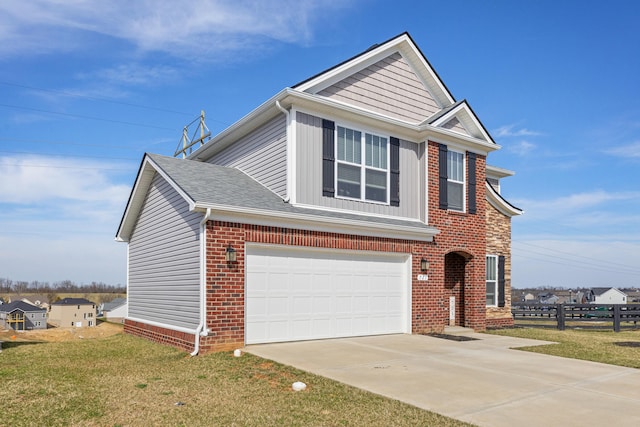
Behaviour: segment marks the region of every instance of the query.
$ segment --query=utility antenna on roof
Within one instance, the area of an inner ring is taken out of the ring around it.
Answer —
[[[183,134],[174,154],[174,158],[182,155],[183,159],[192,153],[194,145],[199,144],[199,145],[196,149],[200,146],[204,145],[211,137],[211,133],[205,123],[205,113],[202,109],[199,117],[195,119],[183,128]],[[195,122],[199,122],[194,131],[191,137],[189,137],[189,129]],[[196,138],[199,132],[199,136]]]

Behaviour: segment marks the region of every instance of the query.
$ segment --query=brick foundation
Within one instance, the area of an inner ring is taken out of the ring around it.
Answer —
[[[191,352],[194,348],[195,338],[195,334],[190,334],[135,321],[129,319],[125,319],[124,324],[124,332],[129,334],[147,339],[151,341],[175,347],[179,349]]]

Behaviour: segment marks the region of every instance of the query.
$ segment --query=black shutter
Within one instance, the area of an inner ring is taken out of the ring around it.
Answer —
[[[447,146],[443,144],[439,144],[439,209],[448,209],[448,194],[447,187],[448,183],[447,168],[447,154],[448,150]]]
[[[505,256],[499,256],[498,259],[498,307],[505,307]]]
[[[323,133],[323,196],[334,197],[335,193],[334,165],[335,161],[335,142],[334,140],[335,122],[323,119],[322,121]]]
[[[400,144],[399,139],[394,137],[390,137],[390,206],[399,206],[400,201],[399,196],[399,148]]]
[[[468,155],[468,205],[469,203],[468,212],[471,214],[476,214],[476,154],[469,152]]]

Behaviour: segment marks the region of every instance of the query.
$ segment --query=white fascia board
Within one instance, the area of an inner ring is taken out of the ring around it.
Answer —
[[[486,156],[489,152],[502,148],[490,140],[484,140],[427,124],[418,125],[370,111],[334,100],[307,93],[291,90],[285,100],[303,111],[324,116],[325,118],[342,119],[352,122],[364,124],[372,128],[387,132],[395,137],[420,144],[428,139],[447,144],[451,142],[455,142],[469,150]]]
[[[370,66],[394,53],[398,52],[407,60],[429,91],[433,93],[440,106],[453,104],[455,102],[435,71],[425,59],[411,39],[406,33],[364,53],[300,85],[296,86],[296,90],[313,94],[317,93],[357,72]]]
[[[407,35],[402,36],[387,43],[370,50],[336,67],[325,72],[306,82],[295,87],[299,91],[310,93],[317,93],[326,88],[363,69],[383,59],[395,51],[399,50],[399,44],[409,41]]]
[[[187,202],[191,211],[195,205],[193,200],[167,175],[162,170],[150,157],[145,155],[141,168],[131,193],[130,200],[126,207],[123,217],[122,223],[116,235],[116,241],[123,242],[128,242],[139,213],[141,209],[155,173],[159,173]]]
[[[463,100],[460,105],[445,114],[433,122],[430,126],[439,127],[445,124],[450,120],[460,114],[467,117],[473,124],[473,125],[482,136],[482,139],[484,139],[488,142],[495,143],[489,134],[485,131],[483,126],[467,104],[466,100]],[[462,123],[465,120],[461,120]]]
[[[229,206],[198,203],[195,208],[204,209],[210,208],[212,212],[210,219],[232,222],[306,230],[312,231],[359,235],[363,236],[413,240],[431,242],[434,236],[440,233],[438,229],[419,230],[413,227],[374,223],[349,219],[335,218],[325,218],[312,215],[285,213],[281,212]]]
[[[438,101],[440,102],[441,106],[450,105],[456,102],[436,73],[422,54],[419,49],[407,35],[403,35],[403,41],[406,41],[400,47],[401,52],[406,59],[414,66],[414,70],[419,72],[420,76],[430,89],[430,91],[435,88],[439,93]],[[415,67],[416,63],[421,66]]]
[[[486,175],[489,177],[500,179],[505,177],[514,176],[515,172],[510,170],[490,165],[486,164]]]
[[[135,221],[144,201],[145,196],[152,180],[155,170],[148,167],[148,156],[145,155],[143,162],[140,168],[133,187],[119,228],[116,234],[116,241],[123,242],[128,242]]]
[[[189,155],[186,159],[195,160],[205,160],[211,157],[217,152],[226,146],[226,144],[234,142],[242,136],[247,134],[270,119],[282,113],[276,106],[276,101],[280,101],[284,108],[289,107],[283,101],[291,90],[290,88],[285,88],[253,110],[215,136],[205,144]]]
[[[491,185],[485,182],[486,193],[486,200],[495,208],[500,212],[505,215],[509,217],[517,216],[518,215],[522,215],[524,211],[514,207],[510,205],[495,191]]]

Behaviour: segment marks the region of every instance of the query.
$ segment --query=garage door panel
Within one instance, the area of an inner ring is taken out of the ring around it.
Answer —
[[[354,252],[336,253],[332,251],[312,250],[287,247],[265,247],[248,245],[246,259],[247,297],[246,326],[246,344],[258,343],[407,332],[408,326],[408,256],[365,254]]]

